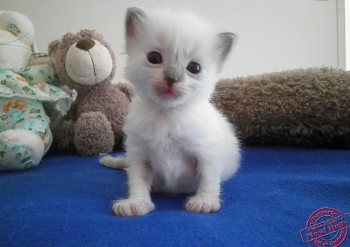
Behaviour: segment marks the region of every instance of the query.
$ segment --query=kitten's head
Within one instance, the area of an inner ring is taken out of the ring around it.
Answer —
[[[174,107],[189,101],[201,99],[208,99],[215,88],[216,76],[230,51],[234,42],[236,36],[230,33],[216,33],[211,26],[196,16],[187,12],[177,12],[162,10],[158,10],[151,13],[146,13],[138,8],[131,8],[127,10],[126,21],[126,48],[128,55],[128,60],[126,70],[126,76],[134,85],[141,97],[145,97],[165,107]]]

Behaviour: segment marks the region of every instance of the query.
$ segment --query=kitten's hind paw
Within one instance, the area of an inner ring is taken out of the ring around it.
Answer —
[[[199,196],[192,196],[188,201],[185,206],[186,210],[189,211],[199,213],[212,213],[217,212],[220,208],[221,207],[220,200],[219,198],[214,198]]]
[[[113,209],[114,213],[118,216],[141,216],[146,214],[152,211],[155,207],[153,203],[151,201],[143,199],[123,199],[125,200],[120,200],[116,201],[113,205]]]
[[[126,168],[125,160],[124,157],[120,157],[104,156],[99,161],[100,164],[106,167],[116,169],[121,169]]]

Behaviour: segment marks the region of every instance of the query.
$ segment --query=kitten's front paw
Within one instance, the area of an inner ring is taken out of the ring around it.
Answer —
[[[212,213],[217,212],[220,208],[221,207],[220,200],[219,198],[214,198],[199,196],[192,196],[188,201],[185,206],[186,210],[189,211],[199,213]]]
[[[114,213],[118,216],[141,216],[146,214],[152,211],[155,207],[153,203],[151,201],[142,199],[123,199],[125,200],[120,200],[116,201],[113,205],[113,209]]]

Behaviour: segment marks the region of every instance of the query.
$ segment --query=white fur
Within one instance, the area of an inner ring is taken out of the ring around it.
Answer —
[[[5,30],[10,32],[22,42],[29,46],[33,45],[34,41],[34,27],[32,21],[26,16],[21,13],[14,11],[0,11],[0,29]],[[11,26],[8,25],[11,24]]]
[[[31,45],[33,45],[34,35],[34,28],[32,23],[29,18],[18,12],[10,11],[0,11],[0,69],[4,70],[9,69],[17,72],[27,65],[28,60],[32,53]]]
[[[9,32],[4,30],[0,30],[0,69],[4,70],[8,69],[17,72],[24,68],[27,64],[28,60],[32,53],[30,46],[27,45],[20,40]]]
[[[118,169],[126,168],[125,161],[124,157],[120,157],[118,158],[110,156],[103,156],[99,161],[103,166],[111,168]]]
[[[231,177],[238,170],[240,157],[239,150],[239,145],[233,129],[222,115],[209,101],[210,96],[214,89],[217,73],[220,68],[220,60],[217,54],[216,33],[204,22],[198,18],[186,12],[170,12],[162,11],[147,15],[139,29],[136,37],[127,37],[127,48],[129,59],[127,64],[126,75],[133,84],[139,96],[134,99],[129,108],[129,113],[125,120],[124,130],[127,136],[125,161],[129,180],[129,199],[116,201],[113,207],[115,214],[124,216],[143,215],[155,209],[150,196],[150,190],[172,193],[195,193],[186,204],[186,209],[190,211],[207,213],[216,211],[220,209],[220,183]],[[168,66],[186,66],[190,61],[195,61],[201,64],[203,70],[198,74],[192,74],[184,69],[183,79],[172,86],[171,90],[177,92],[178,96],[163,97],[155,88],[167,88],[163,73],[164,69]],[[163,57],[163,64],[152,64],[147,61],[147,53],[155,50],[160,52]],[[102,159],[101,163],[111,167],[119,167],[124,164],[119,157],[114,160],[110,157]]]

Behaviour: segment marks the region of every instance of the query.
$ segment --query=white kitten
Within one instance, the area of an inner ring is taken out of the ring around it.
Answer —
[[[217,33],[201,19],[186,12],[175,12],[160,10],[150,13],[145,13],[139,8],[129,8],[126,17],[126,45],[128,56],[126,75],[133,84],[138,95],[129,106],[129,113],[125,120],[124,130],[127,136],[125,158],[104,157],[99,162],[106,166],[116,168],[127,167],[129,190],[129,198],[116,201],[113,206],[115,214],[125,216],[143,215],[153,210],[155,205],[151,202],[150,191],[174,193],[195,193],[186,204],[186,209],[190,211],[208,213],[220,210],[220,183],[233,175],[239,167],[239,145],[232,128],[226,120],[209,101],[211,95],[215,87],[216,76],[231,49],[235,36],[230,33]]]

